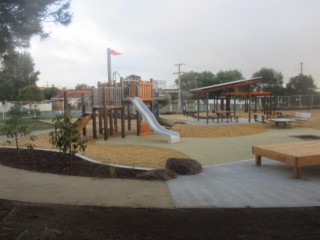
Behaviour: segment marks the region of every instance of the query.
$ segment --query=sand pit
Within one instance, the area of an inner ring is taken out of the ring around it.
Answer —
[[[180,152],[164,148],[145,146],[119,145],[106,144],[102,145],[97,143],[91,136],[91,130],[89,126],[87,133],[88,146],[85,155],[87,157],[107,163],[112,163],[136,167],[138,166],[143,167],[163,168],[167,159],[171,157],[188,157],[188,156]],[[213,126],[201,126],[182,124],[177,124],[171,129],[179,132],[182,138],[209,138],[230,137],[252,135],[261,133],[270,129],[274,129],[275,126],[259,123],[252,123],[250,124],[229,125]],[[292,124],[292,128],[303,127],[318,129],[320,129],[320,111],[311,111],[312,119],[310,120]],[[47,148],[52,149],[49,139],[48,134],[43,134],[38,136],[38,138],[35,142],[35,145],[40,148]],[[185,118],[181,115],[166,115],[162,117],[169,119],[174,122],[179,122]],[[286,114],[294,114],[294,112],[286,112]],[[101,140],[103,136],[99,135],[99,140]],[[135,129],[134,125],[131,129]],[[130,134],[135,134],[134,131]],[[116,136],[115,137],[120,138],[120,136]]]

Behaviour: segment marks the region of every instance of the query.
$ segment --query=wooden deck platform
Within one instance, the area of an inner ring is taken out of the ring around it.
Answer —
[[[255,154],[256,165],[261,167],[261,157],[265,157],[285,163],[293,166],[293,177],[297,179],[301,177],[300,167],[316,165],[320,165],[320,141],[304,141],[306,142],[285,143],[281,144],[277,144],[254,146],[252,148],[252,153]]]

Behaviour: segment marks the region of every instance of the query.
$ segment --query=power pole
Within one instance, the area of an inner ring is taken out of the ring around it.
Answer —
[[[187,65],[183,63],[180,63],[173,65],[178,67],[178,72],[177,72],[173,74],[178,74],[178,112],[181,112],[182,107],[181,106],[181,91],[180,76],[182,72],[181,71],[181,66],[183,65]]]
[[[301,62],[300,65],[300,74],[303,75],[303,62]]]

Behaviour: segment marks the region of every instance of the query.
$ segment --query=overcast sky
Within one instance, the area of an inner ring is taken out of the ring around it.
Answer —
[[[271,68],[283,73],[285,83],[292,77],[300,73],[300,63],[303,62],[303,74],[312,75],[317,84],[320,80],[320,0],[314,0],[130,0],[73,0],[71,8],[73,15],[73,22],[67,27],[50,24],[45,25],[45,29],[51,32],[50,38],[42,41],[37,37],[33,38],[30,51],[36,64],[36,70],[41,71],[39,86],[52,85],[59,87],[73,88],[77,83],[84,83],[95,87],[98,81],[107,82],[107,47],[111,48],[123,54],[112,58],[112,71],[116,71],[123,77],[133,74],[141,76],[145,80],[152,78],[156,80],[166,80],[169,87],[178,76],[173,73],[178,71],[174,65],[178,63],[186,63],[182,66],[181,71],[209,71],[216,73],[221,70],[229,70],[238,69],[247,79],[263,67]]]

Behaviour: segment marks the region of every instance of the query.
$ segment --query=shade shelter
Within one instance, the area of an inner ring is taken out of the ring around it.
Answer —
[[[249,97],[249,102],[248,107],[249,105],[248,114],[248,121],[251,122],[251,100],[252,102],[251,95],[256,94],[258,93],[256,92],[252,92],[251,89],[251,85],[255,83],[256,83],[262,79],[262,77],[254,77],[256,78],[252,78],[243,80],[238,80],[219,84],[203,87],[189,90],[192,92],[198,95],[205,94],[207,103],[208,103],[209,95],[210,92],[216,92],[222,90],[229,89],[233,88],[238,95],[242,95],[239,93],[244,93],[248,95]],[[207,104],[206,114],[207,118],[207,122],[208,124],[209,114],[209,105]],[[198,109],[198,120],[199,118],[199,107]],[[199,96],[198,99],[198,104],[199,102]],[[230,96],[233,94],[228,95]]]

